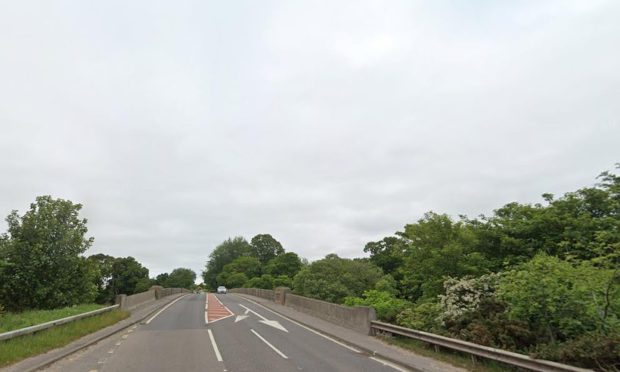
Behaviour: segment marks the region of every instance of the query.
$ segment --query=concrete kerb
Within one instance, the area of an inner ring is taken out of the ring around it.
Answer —
[[[69,345],[59,348],[59,352],[42,361],[38,362],[32,366],[24,366],[24,368],[20,368],[19,371],[32,372],[42,369],[68,356],[93,345],[136,324],[141,323],[165,306],[176,299],[189,294],[181,292],[180,296],[170,296],[169,301],[166,301],[160,304],[145,315],[133,320],[126,324],[119,327],[117,323],[100,330],[101,331],[108,330],[86,342],[85,343],[72,346]],[[11,371],[11,368],[29,359],[1,368],[2,371]],[[95,333],[82,337],[86,338]],[[79,341],[79,339],[73,342]]]
[[[283,314],[274,307],[269,306],[270,304],[267,300],[246,294],[238,293],[234,293],[234,295],[240,296],[260,305],[264,306],[286,318],[290,318],[295,321],[315,331],[326,335],[340,342],[358,349],[366,355],[380,358],[395,364],[408,370],[416,372],[424,372],[424,371],[412,365],[396,359],[389,356],[370,349],[360,343],[353,342],[349,339],[345,339],[333,332],[330,332],[316,327],[301,320],[292,318],[289,315]],[[372,337],[371,335],[366,337]],[[291,310],[296,310],[291,308]]]

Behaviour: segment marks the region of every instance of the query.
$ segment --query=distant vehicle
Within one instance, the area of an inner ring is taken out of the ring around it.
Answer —
[[[224,286],[219,286],[217,289],[217,293],[220,294],[226,294],[227,292],[227,288]]]

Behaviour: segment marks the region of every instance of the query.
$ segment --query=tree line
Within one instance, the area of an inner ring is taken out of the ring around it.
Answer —
[[[221,243],[211,254],[202,275],[207,285],[214,286],[273,288],[280,285],[292,287],[293,293],[341,304],[374,306],[381,320],[485,345],[529,354],[533,356],[603,370],[618,370],[620,360],[620,177],[610,172],[603,172],[595,185],[556,197],[550,194],[542,194],[543,202],[534,204],[509,203],[497,209],[489,216],[453,218],[445,214],[430,212],[392,235],[366,244],[363,250],[369,257],[348,259],[331,254],[310,264],[293,253],[285,253],[280,243],[268,234],[257,235],[249,243],[240,236]],[[268,254],[262,257],[258,250],[266,248]]]
[[[94,237],[87,237],[87,220],[78,216],[83,205],[60,199],[55,199],[50,196],[40,196],[22,216],[15,209],[7,216],[8,231],[0,236],[0,310],[21,311],[28,309],[51,309],[85,303],[95,302],[104,304],[113,302],[117,294],[130,295],[148,290],[153,285],[190,288],[194,285],[196,275],[191,269],[179,268],[174,270],[169,274],[162,274],[153,279],[149,278],[149,270],[133,257],[114,257],[104,254],[84,255],[93,243]]]

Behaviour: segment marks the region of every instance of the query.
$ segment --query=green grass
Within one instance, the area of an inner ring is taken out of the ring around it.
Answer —
[[[129,313],[119,310],[112,311],[45,330],[29,335],[18,337],[4,341],[0,341],[0,368],[29,357],[43,353],[56,348],[64,346],[77,339],[113,324],[128,317]]]
[[[33,310],[16,313],[7,312],[0,316],[0,333],[22,328],[79,314],[102,308],[105,305],[93,304],[84,304],[52,310]]]
[[[475,372],[490,372],[513,371],[517,371],[517,369],[502,363],[481,358],[472,358],[471,355],[438,347],[437,349],[432,345],[421,341],[397,336],[391,337],[385,337],[377,336],[381,339],[386,342],[414,352],[414,353],[448,363],[454,366],[463,368]]]

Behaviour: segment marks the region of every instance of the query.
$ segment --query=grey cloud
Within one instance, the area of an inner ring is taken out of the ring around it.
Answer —
[[[97,239],[92,251],[137,258],[155,274],[184,265],[200,272],[211,250],[228,236],[271,233],[287,247],[312,260],[333,252],[349,257],[359,256],[366,241],[377,240],[420,218],[426,210],[475,216],[512,201],[537,202],[543,192],[561,193],[594,183],[594,176],[618,162],[620,61],[620,6],[614,1],[538,1],[514,3],[392,2],[234,2],[108,2],[93,4],[71,1],[1,4],[0,8],[0,109],[0,211],[24,210],[37,194],[50,194],[83,203],[91,234]]]

